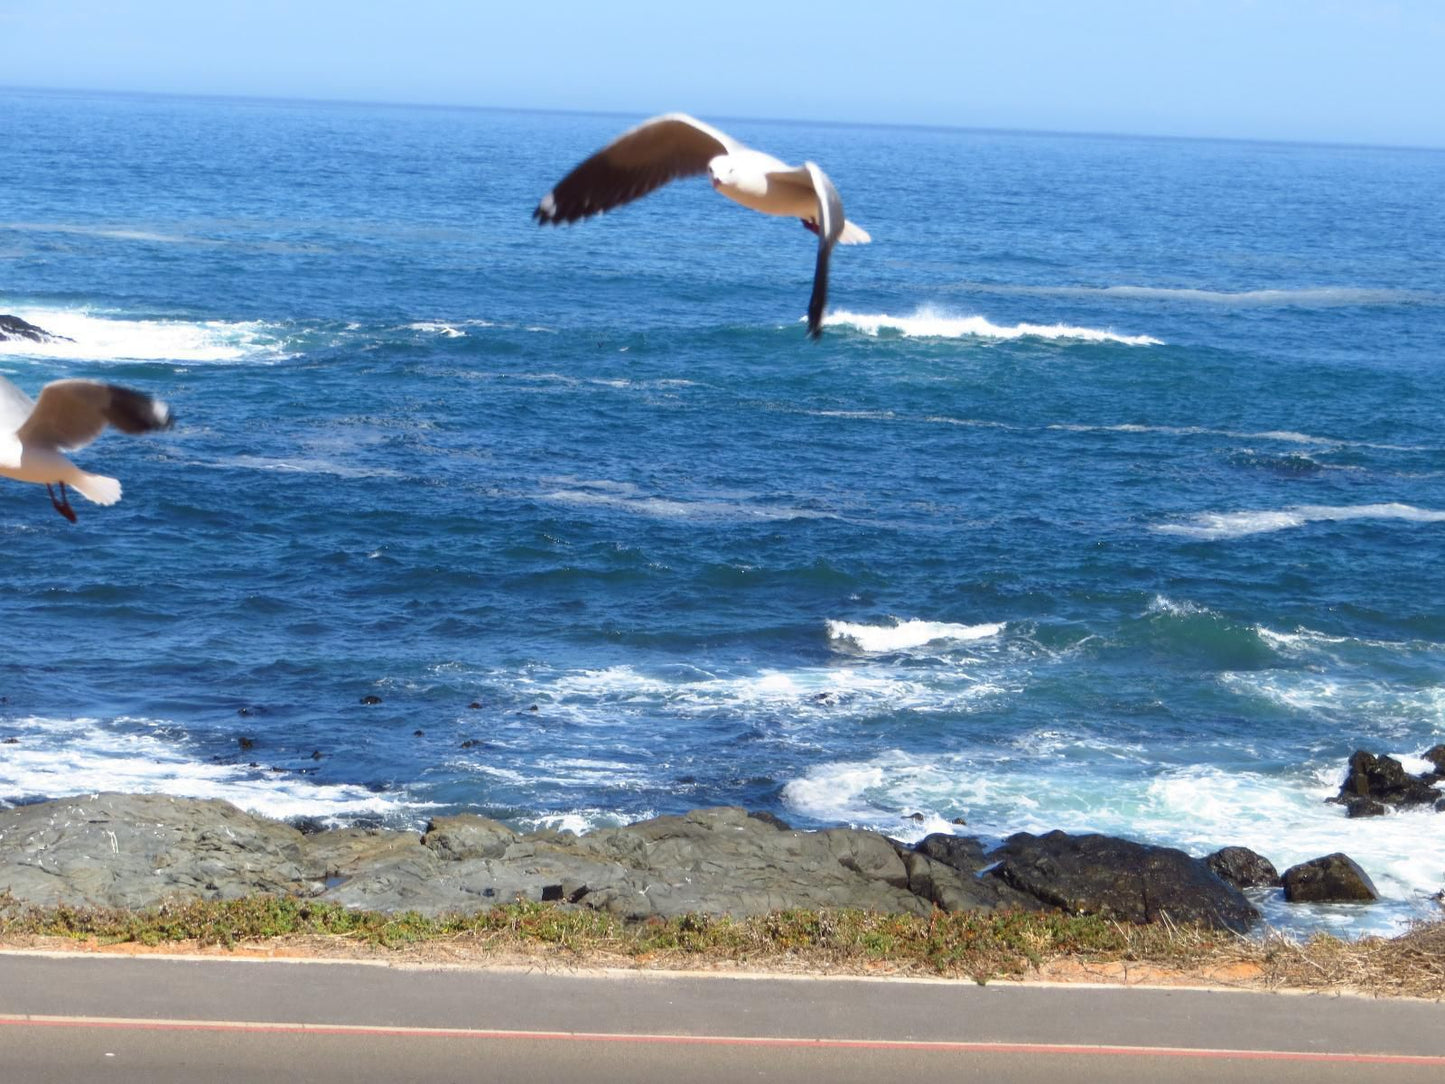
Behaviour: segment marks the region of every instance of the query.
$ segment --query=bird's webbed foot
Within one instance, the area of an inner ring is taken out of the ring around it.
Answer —
[[[65,484],[59,483],[61,497],[57,499],[51,485],[47,483],[47,490],[54,509],[71,523],[77,523],[77,517],[69,500]]]

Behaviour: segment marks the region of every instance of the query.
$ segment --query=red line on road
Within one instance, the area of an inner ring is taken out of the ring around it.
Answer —
[[[120,1018],[0,1015],[0,1026],[157,1031],[210,1031],[215,1032],[503,1040],[690,1045],[751,1046],[759,1047],[931,1051],[950,1053],[1091,1055],[1121,1057],[1147,1057],[1434,1066],[1445,1068],[1445,1055],[1429,1055],[1273,1050],[972,1041],[895,1040],[632,1033],[599,1033],[366,1025],[193,1020],[153,1020]]]

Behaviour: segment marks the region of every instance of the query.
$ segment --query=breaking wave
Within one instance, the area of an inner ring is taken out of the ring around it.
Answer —
[[[952,316],[923,307],[911,316],[895,316],[887,314],[869,314],[840,311],[829,313],[823,321],[826,326],[848,327],[874,337],[892,333],[908,338],[918,338],[1014,340],[1032,338],[1056,341],[1108,342],[1134,346],[1163,345],[1162,340],[1145,335],[1123,335],[1107,330],[1058,324],[1051,325],[1022,323],[1011,326],[997,325],[982,316]]]
[[[998,635],[1005,627],[1003,623],[990,623],[967,625],[918,620],[909,620],[890,625],[870,625],[830,620],[825,623],[831,640],[847,642],[868,653],[887,653],[904,651],[931,643],[950,641],[954,642],[978,640]]]
[[[142,319],[96,315],[83,310],[26,310],[22,315],[27,321],[62,339],[44,343],[21,340],[0,341],[0,357],[9,356],[84,361],[154,361],[188,363],[254,361],[271,362],[283,360],[291,354],[277,327],[258,321],[239,321],[164,319]]]

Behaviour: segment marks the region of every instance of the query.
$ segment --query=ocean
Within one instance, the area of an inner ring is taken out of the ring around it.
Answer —
[[[529,213],[553,182],[639,117],[0,90],[0,308],[75,341],[0,344],[0,373],[30,393],[60,376],[103,378],[165,398],[179,420],[170,433],[106,437],[75,456],[84,468],[121,477],[126,496],[109,509],[77,500],[78,525],[55,515],[40,487],[0,481],[0,805],[108,789],[223,798],[268,816],[418,827],[436,813],[478,812],[520,827],[586,828],[723,803],[769,811],[802,828],[848,823],[914,841],[929,832],[1102,831],[1203,853],[1241,843],[1284,866],[1337,850],[1359,860],[1386,898],[1379,905],[1291,908],[1266,895],[1266,919],[1286,931],[1387,932],[1430,912],[1445,881],[1445,820],[1429,810],[1352,820],[1330,803],[1355,748],[1416,759],[1445,736],[1445,151],[704,119],[784,160],[822,163],[872,245],[837,249],[822,341],[804,334],[815,240],[796,223],[748,213],[692,179],[576,227],[538,228]]]

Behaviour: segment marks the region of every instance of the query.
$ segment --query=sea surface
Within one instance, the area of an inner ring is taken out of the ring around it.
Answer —
[[[1356,747],[1413,760],[1445,735],[1445,152],[706,119],[786,160],[821,162],[873,244],[836,250],[823,340],[803,330],[815,242],[797,223],[748,213],[693,179],[573,228],[538,228],[529,212],[556,179],[638,117],[12,91],[0,91],[0,307],[74,341],[0,344],[0,373],[29,392],[67,375],[113,380],[167,399],[179,419],[173,431],[134,439],[111,433],[75,458],[124,481],[124,500],[65,523],[39,487],[0,480],[0,805],[106,789],[220,797],[267,815],[410,826],[456,810],[577,830],[724,802],[771,812],[802,828],[851,823],[913,841],[928,832],[1104,831],[1203,853],[1243,843],[1284,866],[1341,849],[1360,861],[1387,899],[1377,906],[1290,908],[1264,895],[1268,921],[1286,930],[1388,931],[1431,911],[1445,880],[1445,817],[1428,811],[1352,820],[1330,803]]]

